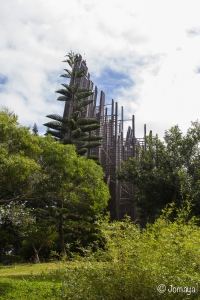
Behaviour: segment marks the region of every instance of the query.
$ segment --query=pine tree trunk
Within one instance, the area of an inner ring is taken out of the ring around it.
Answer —
[[[0,263],[2,260],[2,247],[0,247]]]
[[[63,214],[61,213],[59,217],[60,217],[59,220],[60,218],[59,223],[59,227],[58,229],[59,233],[60,249],[62,254],[65,255],[66,255],[66,250],[64,238],[63,225]]]

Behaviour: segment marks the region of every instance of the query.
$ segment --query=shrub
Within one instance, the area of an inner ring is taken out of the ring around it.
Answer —
[[[174,208],[173,204],[164,211],[162,216],[152,225],[148,225],[146,229],[141,230],[138,226],[134,224],[127,218],[122,222],[102,222],[101,225],[107,243],[107,247],[106,251],[99,250],[98,257],[107,262],[97,263],[86,263],[81,268],[77,267],[63,275],[63,284],[61,290],[66,299],[84,299],[129,300],[134,299],[138,300],[175,299],[186,299],[191,294],[192,299],[198,299],[198,283],[200,283],[200,230],[194,218],[187,220],[190,209],[190,204],[188,200],[185,207],[178,210]],[[166,289],[165,293],[160,293],[157,289],[159,285],[165,285]],[[170,221],[170,215],[175,211],[177,216],[174,221]],[[183,287],[189,287],[188,291]],[[94,254],[91,259],[94,259]]]
[[[128,218],[121,222],[110,222],[106,219],[100,222],[99,226],[101,227],[102,235],[106,241],[106,246],[105,250],[100,249],[93,254],[92,248],[82,249],[85,255],[84,257],[74,256],[74,262],[64,262],[59,269],[50,273],[42,273],[41,276],[32,277],[28,276],[25,282],[18,286],[22,296],[29,289],[33,299],[42,299],[46,297],[53,299],[94,300],[146,300],[173,299],[177,300],[192,299],[196,300],[200,299],[198,292],[198,285],[200,282],[200,228],[197,226],[195,218],[189,218],[191,204],[188,200],[185,205],[180,209],[176,209],[173,204],[163,211],[162,215],[155,223],[148,226],[142,230]],[[172,215],[176,218],[170,221]],[[7,299],[14,299],[9,297],[7,293]],[[13,297],[17,300],[22,298]],[[162,290],[165,286],[166,291]]]

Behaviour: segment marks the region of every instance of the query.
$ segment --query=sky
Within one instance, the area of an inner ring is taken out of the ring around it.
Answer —
[[[49,114],[63,114],[64,103],[57,101],[58,95],[54,92],[61,88],[61,83],[66,83],[64,78],[59,77],[68,64],[62,62],[65,56],[71,51],[81,54],[87,63],[91,79],[98,88],[98,99],[102,90],[106,93],[106,104],[110,104],[112,99],[117,102],[119,107],[124,106],[125,119],[129,119],[135,114],[136,137],[143,137],[144,123],[147,127],[147,133],[151,130],[162,139],[165,131],[178,124],[184,134],[191,125],[191,121],[200,120],[200,0],[194,0],[72,0],[0,0],[0,109],[6,106],[15,112],[19,117],[19,121],[22,125],[31,127],[36,123],[42,136],[47,129],[42,125],[50,120],[44,117]]]

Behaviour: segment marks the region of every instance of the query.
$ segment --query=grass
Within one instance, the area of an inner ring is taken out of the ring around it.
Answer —
[[[30,299],[28,300],[43,299],[49,299],[53,300],[58,298],[54,296],[54,293],[58,291],[58,290],[61,285],[59,277],[53,276],[51,275],[53,271],[59,270],[59,271],[64,270],[64,264],[58,263],[46,263],[42,264],[15,264],[11,266],[0,266],[0,300],[19,300],[17,299],[23,300]]]
[[[84,276],[91,270],[98,270],[102,269],[102,266],[107,265],[107,263],[87,262],[75,261],[77,262],[56,262],[36,264],[20,264],[16,263],[11,266],[0,266],[0,300],[34,300],[47,299],[51,300],[64,299],[81,299],[81,290],[84,289],[84,295],[85,293],[87,276]],[[73,295],[76,290],[76,284],[79,291],[75,298]]]
[[[31,264],[18,264],[16,263],[10,266],[0,266],[0,278],[7,276],[21,276],[30,275],[30,273],[33,273],[35,275],[41,274],[43,272],[48,272],[59,269],[62,267],[64,268],[63,263],[57,262],[51,262],[51,263]]]
[[[90,299],[91,287],[92,281],[87,284],[88,278],[98,284],[98,271],[101,278],[107,268],[108,263],[96,262],[87,262],[78,261],[74,262],[56,262],[37,264],[15,264],[11,266],[0,266],[0,300],[34,300],[47,299],[51,300],[64,299]],[[105,281],[107,277],[105,276]]]

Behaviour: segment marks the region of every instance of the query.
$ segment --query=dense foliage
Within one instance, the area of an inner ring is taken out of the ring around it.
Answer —
[[[38,138],[35,136],[30,134],[29,129],[25,127],[19,125],[17,121],[17,117],[14,113],[10,113],[7,109],[0,112],[0,203],[4,203],[20,199],[26,199],[31,197],[33,189],[34,176],[39,171],[40,167],[36,160],[40,155],[42,151],[38,143]]]
[[[84,240],[85,244],[96,239],[95,235],[97,230],[92,225],[97,218],[102,214],[107,204],[109,196],[108,188],[103,179],[104,175],[101,167],[96,164],[93,160],[88,160],[84,157],[78,157],[74,145],[64,145],[57,142],[50,136],[44,137],[40,137],[30,133],[29,129],[20,125],[15,114],[2,110],[0,114],[0,217],[0,235],[1,239],[0,252],[2,254],[9,251],[19,252],[20,245],[25,247],[29,243],[34,251],[35,260],[39,262],[39,252],[46,246],[52,247],[59,252],[66,254],[66,244],[70,232],[73,236],[73,242],[78,238],[76,235],[77,231],[72,229],[79,227],[79,236],[81,231],[85,232],[89,240],[80,237],[79,245]]]
[[[124,162],[122,169],[118,171],[118,178],[125,181],[135,183],[136,187],[136,194],[134,200],[139,210],[141,218],[146,221],[154,221],[160,214],[162,209],[169,203],[174,201],[178,207],[188,196],[192,199],[194,204],[193,213],[196,215],[200,215],[200,164],[199,153],[200,131],[200,124],[197,122],[193,122],[191,128],[189,128],[186,135],[183,135],[178,126],[174,126],[169,130],[165,132],[164,143],[157,137],[150,136],[146,137],[146,146],[139,148],[136,156]]]
[[[113,300],[145,300],[174,299],[179,300],[194,299],[199,300],[200,268],[200,229],[196,224],[195,218],[190,218],[191,208],[191,201],[187,201],[181,208],[176,209],[173,202],[168,208],[164,210],[160,218],[157,219],[154,224],[148,225],[146,229],[142,230],[136,225],[130,222],[128,218],[121,222],[109,222],[106,218],[99,223],[107,245],[105,250],[99,249],[96,253],[91,252],[89,248],[85,249],[85,257],[76,257],[73,261],[57,265],[57,270],[53,271],[53,267],[43,265],[43,271],[38,274],[38,270],[22,277],[20,273],[13,281],[4,269],[4,277],[0,277],[4,288],[2,291],[6,299],[26,299],[44,299],[48,298],[52,299]],[[14,273],[21,267],[16,267],[9,270]],[[175,215],[175,220],[171,221],[170,214]],[[47,268],[50,268],[50,273]],[[27,298],[27,291],[29,294]]]

